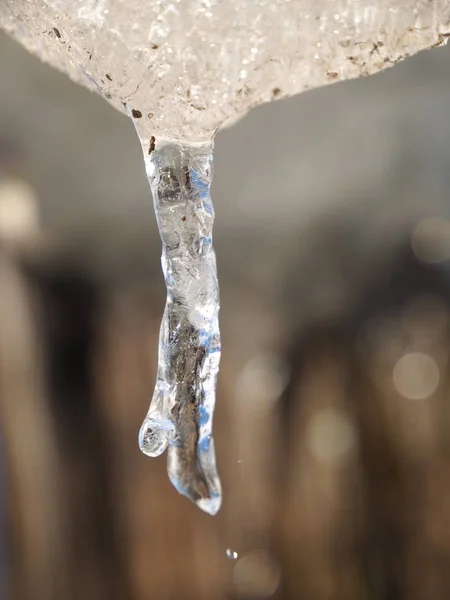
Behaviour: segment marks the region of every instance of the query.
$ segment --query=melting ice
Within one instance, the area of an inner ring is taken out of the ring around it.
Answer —
[[[206,512],[216,515],[221,503],[221,487],[216,468],[212,428],[216,383],[220,357],[220,336],[218,320],[219,294],[215,254],[212,244],[212,234],[214,211],[210,195],[213,161],[213,144],[185,144],[156,141],[152,138],[144,153],[147,174],[153,196],[155,212],[162,243],[162,264],[167,290],[167,299],[160,329],[159,340],[157,379],[149,410],[139,433],[139,447],[148,456],[160,456],[168,447],[168,474],[175,488],[193,501]]]

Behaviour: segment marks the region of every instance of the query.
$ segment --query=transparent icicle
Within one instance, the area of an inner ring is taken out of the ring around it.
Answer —
[[[160,330],[157,379],[149,410],[139,433],[139,447],[148,456],[159,456],[168,446],[168,474],[174,487],[209,514],[216,514],[221,505],[221,487],[216,468],[212,428],[216,383],[220,357],[220,336],[218,320],[219,296],[215,253],[212,244],[212,234],[214,211],[210,195],[213,163],[213,144],[188,144],[155,141],[153,137],[144,154],[147,174],[153,196],[155,211],[162,243],[162,264],[167,290],[167,300]]]

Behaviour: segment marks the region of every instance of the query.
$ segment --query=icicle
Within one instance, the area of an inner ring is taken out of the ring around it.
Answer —
[[[214,211],[210,195],[213,161],[213,143],[199,145],[155,141],[151,137],[150,146],[145,153],[146,170],[153,196],[155,211],[163,247],[162,265],[167,288],[167,300],[160,330],[157,380],[150,408],[139,433],[139,444],[142,451],[149,456],[159,456],[168,446],[168,473],[171,481],[178,491],[192,500],[202,509],[211,514],[216,514],[221,505],[221,487],[216,468],[212,428],[216,382],[220,357],[220,336],[218,320],[219,295],[215,254],[212,245],[212,233]]]

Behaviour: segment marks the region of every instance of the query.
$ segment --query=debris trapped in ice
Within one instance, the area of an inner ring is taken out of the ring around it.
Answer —
[[[149,154],[148,143],[144,147],[147,174],[153,195],[155,211],[162,243],[162,264],[167,290],[167,299],[160,330],[157,379],[150,407],[139,434],[140,449],[148,456],[158,456],[168,448],[168,473],[171,481],[177,490],[192,500],[202,509],[211,514],[216,514],[221,505],[221,487],[216,468],[214,445],[212,437],[212,423],[215,401],[215,389],[220,357],[220,337],[218,320],[219,294],[215,255],[212,244],[212,230],[214,219],[214,211],[210,195],[213,161],[213,142],[199,145],[163,142],[151,138]]]

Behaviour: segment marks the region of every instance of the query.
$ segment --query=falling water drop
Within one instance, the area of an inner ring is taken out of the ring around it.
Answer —
[[[221,503],[221,487],[216,468],[212,428],[216,382],[220,357],[220,337],[218,320],[219,296],[215,254],[212,245],[212,230],[214,219],[214,211],[210,195],[213,162],[213,143],[190,144],[162,141],[151,138],[149,145],[144,146],[146,170],[153,196],[155,211],[162,243],[162,264],[167,290],[167,300],[160,328],[157,379],[149,410],[139,433],[139,446],[147,456],[158,456],[168,448],[168,472],[170,480],[177,490],[193,501],[205,512],[216,515]]]

